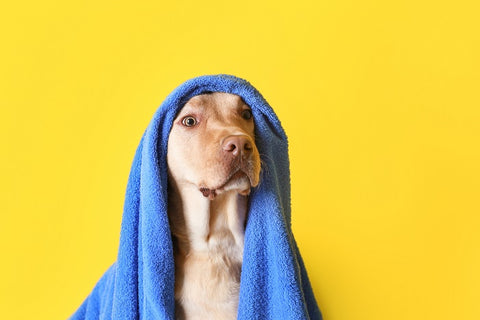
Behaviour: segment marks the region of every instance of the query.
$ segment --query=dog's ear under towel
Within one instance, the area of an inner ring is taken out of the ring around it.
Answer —
[[[317,305],[306,271],[291,230],[290,207],[290,180],[287,138],[275,113],[258,91],[245,80],[229,75],[207,75],[188,80],[173,91],[156,111],[137,148],[130,172],[125,199],[117,261],[109,268],[83,303],[70,319],[112,319],[116,320],[131,319],[174,319],[174,269],[174,256],[167,212],[167,166],[166,159],[168,136],[177,113],[191,97],[207,92],[225,92],[238,95],[251,107],[255,121],[255,135],[262,162],[262,175],[260,184],[252,190],[246,227],[238,312],[238,319],[321,319],[321,314]]]

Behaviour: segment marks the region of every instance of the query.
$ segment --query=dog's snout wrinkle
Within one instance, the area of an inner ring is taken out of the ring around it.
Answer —
[[[230,153],[234,156],[244,155],[247,156],[252,153],[253,149],[252,144],[250,140],[247,136],[231,136],[227,138],[226,138],[223,143],[222,148],[226,153]]]

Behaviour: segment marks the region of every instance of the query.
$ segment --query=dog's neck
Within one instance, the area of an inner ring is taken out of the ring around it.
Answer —
[[[173,180],[169,185],[169,216],[176,253],[181,255],[220,252],[227,254],[235,247],[236,254],[241,256],[243,252],[245,221],[247,213],[248,196],[240,195],[237,191],[233,190],[216,195],[212,200],[204,196],[196,186],[186,184],[178,186]]]

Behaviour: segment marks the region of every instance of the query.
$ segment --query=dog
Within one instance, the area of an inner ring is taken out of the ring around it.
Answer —
[[[220,92],[209,92],[192,97],[182,108],[174,121],[169,135],[167,153],[168,177],[168,213],[174,247],[175,269],[175,311],[177,319],[193,320],[200,319],[236,319],[237,315],[244,241],[244,232],[248,209],[248,197],[252,187],[259,185],[261,165],[259,152],[255,144],[253,115],[250,107],[237,95]]]

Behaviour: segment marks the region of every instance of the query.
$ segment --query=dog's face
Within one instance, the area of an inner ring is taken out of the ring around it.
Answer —
[[[250,107],[246,105],[239,96],[227,93],[215,92],[196,96],[190,99],[182,109],[174,121],[169,137],[167,159],[170,178],[174,178],[176,185],[193,185],[205,196],[213,199],[216,195],[229,190],[237,190],[242,194],[248,194],[251,188],[259,184],[260,160],[259,153],[255,144],[253,116]]]

